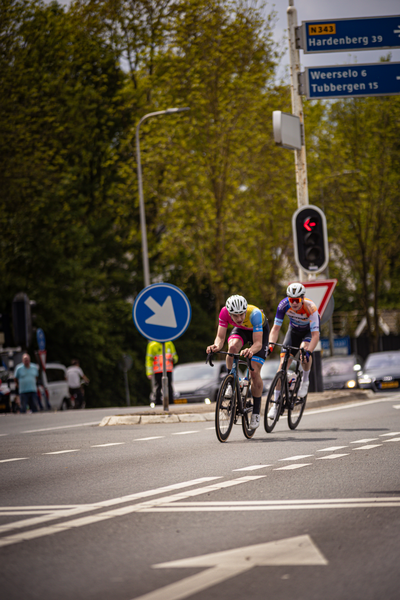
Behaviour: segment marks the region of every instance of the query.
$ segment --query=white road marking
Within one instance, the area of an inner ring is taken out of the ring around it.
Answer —
[[[369,445],[363,446],[355,448],[353,449],[356,450],[367,450],[378,447],[382,446],[382,444],[371,444]]]
[[[290,458],[279,459],[279,461],[284,461],[297,460],[313,456],[312,454],[309,454],[305,455],[300,455],[289,457]]]
[[[307,535],[296,537],[213,553],[154,565],[153,568],[180,568],[184,567],[195,568],[206,567],[206,570],[136,598],[136,600],[182,600],[258,566],[319,565],[325,566],[329,563]]]
[[[320,457],[317,457],[317,461],[318,460],[335,459],[341,457],[348,456],[348,454],[333,454],[329,455]]]
[[[137,438],[133,441],[145,441],[157,439],[160,439],[166,436],[151,436],[153,437]]]
[[[13,462],[15,461],[26,460],[29,458],[27,457],[23,457],[25,458],[20,457],[22,458],[16,458],[6,459],[0,460],[0,463]]]
[[[0,438],[2,436],[6,436],[10,434],[6,433],[2,433],[1,435],[0,433]]]
[[[117,508],[93,515],[89,515],[61,523],[56,524],[3,537],[0,541],[0,547],[6,546],[23,541],[34,539],[90,524],[96,523],[116,517],[122,516],[136,512],[141,512],[160,504],[178,501],[186,498],[213,492],[219,490],[262,478],[263,476],[245,476],[245,477],[223,482],[216,483],[200,488],[193,490],[187,490],[173,495],[147,501],[140,503]],[[71,516],[80,512],[86,512],[89,510],[96,510],[102,502],[98,504],[68,512],[66,516]],[[45,521],[61,518],[59,512],[49,517],[36,517]],[[188,482],[174,486],[176,489],[190,485],[195,485],[196,480],[193,482]],[[144,492],[142,498],[146,494],[151,495],[162,492],[153,490],[152,492]],[[20,526],[20,522],[16,522],[13,528]],[[0,531],[4,531],[7,525],[0,527]],[[219,479],[211,477],[202,479],[207,480]],[[119,501],[112,500],[111,502],[120,503],[120,498]],[[25,527],[29,520],[24,521]],[[201,481],[197,479],[197,484]]]
[[[369,442],[378,440],[380,438],[365,438],[367,439],[362,439],[350,442],[350,443],[355,444],[363,443],[364,444]]]
[[[393,405],[393,408],[398,409],[400,409],[400,404],[398,405]]]
[[[191,431],[177,432],[176,432],[171,435],[183,435],[197,433],[200,431],[196,431],[195,430]]]
[[[67,425],[54,427],[38,429],[22,431],[21,433],[32,433],[48,431],[70,428],[89,426],[98,425],[102,421],[94,421],[96,422],[78,423],[80,424],[71,425]]]
[[[383,440],[384,443],[392,442],[396,442],[400,441],[400,437],[398,438],[394,438],[386,440]]]
[[[166,503],[143,510],[140,512],[220,512],[267,511],[333,509],[370,508],[400,508],[400,497],[392,498],[358,498],[336,499],[285,500],[263,501],[251,501],[247,500],[239,501],[213,501],[201,502],[195,501]]]
[[[392,433],[381,434],[380,437],[387,437],[400,435],[400,432],[390,432]]]
[[[43,455],[53,455],[69,453],[76,452],[80,451],[80,449],[69,449],[71,450],[67,450],[51,452],[43,453]]]
[[[347,448],[349,446],[333,446],[331,447],[330,447],[318,450],[318,452],[333,451],[335,451],[341,449]]]
[[[100,447],[107,447],[112,446],[123,445],[126,443],[124,442],[117,442],[115,443],[109,443],[94,445],[90,446],[93,448]]]
[[[301,464],[297,463],[298,464],[289,465],[287,466],[274,469],[275,471],[278,470],[292,470],[307,466],[311,465],[311,463],[305,463]]]
[[[272,465],[254,465],[252,466],[245,467],[243,468],[233,469],[234,473],[236,471],[250,471],[268,467]]]

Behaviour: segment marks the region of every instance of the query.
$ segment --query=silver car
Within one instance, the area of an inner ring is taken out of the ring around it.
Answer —
[[[214,368],[202,361],[182,364],[175,367],[173,373],[174,404],[181,404],[193,402],[211,403],[216,401],[217,393],[223,378],[227,373],[226,365],[224,361],[214,361]]]
[[[48,363],[46,366],[46,371],[40,370],[39,385],[39,390],[43,407],[45,408],[49,407],[53,410],[67,410],[70,406],[70,397],[69,390],[66,378],[66,374],[67,370],[65,366],[59,363]]]

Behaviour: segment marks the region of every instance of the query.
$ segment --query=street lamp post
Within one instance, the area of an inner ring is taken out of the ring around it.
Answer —
[[[140,120],[136,128],[136,140],[137,160],[138,182],[139,198],[140,214],[140,218],[142,241],[143,267],[144,275],[144,282],[146,288],[150,285],[150,276],[148,254],[146,226],[145,212],[143,196],[142,178],[142,174],[140,154],[139,129],[142,122],[148,118],[165,114],[170,114],[190,110],[189,106],[182,108],[171,108],[161,111],[149,113],[143,116]]]

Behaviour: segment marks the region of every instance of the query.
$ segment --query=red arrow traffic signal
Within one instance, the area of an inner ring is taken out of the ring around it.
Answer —
[[[314,227],[318,224],[315,221],[313,222],[312,223],[310,218],[308,219],[306,219],[304,223],[304,226],[307,231],[312,231],[312,227]]]

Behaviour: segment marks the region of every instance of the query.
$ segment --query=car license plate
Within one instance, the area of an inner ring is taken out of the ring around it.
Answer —
[[[397,381],[393,381],[389,382],[382,382],[380,386],[381,389],[395,388],[399,387],[399,382]]]
[[[187,399],[183,398],[178,398],[180,399],[174,399],[173,403],[176,404],[184,404],[188,402]]]

